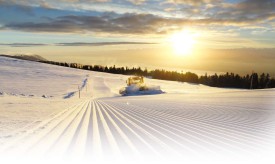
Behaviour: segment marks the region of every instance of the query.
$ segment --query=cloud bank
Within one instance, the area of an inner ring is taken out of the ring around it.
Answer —
[[[58,12],[49,9],[42,14],[45,14],[42,20],[40,14],[36,20],[28,21],[18,21],[2,22],[1,30],[13,30],[33,32],[55,32],[70,33],[101,32],[119,34],[163,34],[185,26],[210,26],[214,25],[219,26],[235,26],[239,27],[255,25],[268,26],[274,22],[275,18],[275,0],[247,0],[236,3],[226,3],[220,0],[163,0],[164,5],[159,5],[159,10],[165,11],[167,16],[152,14],[150,13],[150,8],[143,13],[131,13],[119,14],[115,11],[111,12],[103,12],[99,14],[92,15],[88,14],[76,14],[73,12],[67,12],[61,16],[52,16],[51,12]],[[11,14],[15,17],[21,13],[17,12],[19,8],[31,10],[32,8],[37,10],[37,5],[41,8],[48,8],[52,5],[53,1],[49,0],[49,1],[40,0],[36,1],[32,0],[17,1],[13,0],[0,0],[0,7],[16,5],[17,9]],[[59,6],[59,12],[63,11],[64,4],[70,5],[73,3],[87,3],[87,5],[92,5],[95,3],[102,3],[112,5],[113,1],[107,0],[60,0],[56,2]],[[142,6],[138,8],[146,8],[149,3],[154,3],[148,0],[129,0],[127,1]],[[181,11],[182,15],[177,17],[172,17],[170,12],[175,12],[174,10],[168,11],[166,7],[174,7],[176,6],[177,12]],[[183,15],[187,14],[192,15],[187,17]],[[204,4],[202,8],[197,6]],[[186,5],[192,5],[187,7]]]
[[[12,43],[6,44],[2,43],[2,45],[0,42],[0,46],[20,47],[29,47],[46,46],[100,46],[117,45],[139,45],[152,44],[156,44],[158,43],[144,42],[92,42],[94,43],[86,42],[72,42],[70,43],[63,43],[47,44],[29,43]]]

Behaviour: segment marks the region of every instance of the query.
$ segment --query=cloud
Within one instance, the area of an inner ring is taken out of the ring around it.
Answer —
[[[43,0],[40,2],[40,6],[43,8],[47,8],[50,9],[54,7],[48,3],[44,0]]]
[[[118,17],[113,17],[102,15],[104,16],[77,16],[71,15],[58,17],[50,21],[44,22],[37,22],[13,23],[5,25],[4,28],[8,29],[24,31],[35,32],[52,32],[73,33],[96,32],[118,33],[133,34],[148,33],[152,33],[155,29],[155,25],[162,22],[163,19],[153,15],[147,14],[139,14],[137,15],[128,14]]]
[[[146,0],[127,0],[130,2],[136,5],[140,5],[144,3],[145,3]]]
[[[219,8],[218,6],[219,12],[218,16],[220,17],[229,18],[227,17],[242,18],[249,18],[260,17],[263,15],[271,15],[275,13],[275,0],[246,0],[239,3],[233,4],[224,4],[222,8]]]
[[[0,43],[0,46],[4,46],[19,47],[32,47],[41,46],[45,46],[49,44],[43,44],[29,43],[15,43],[5,44],[1,43],[3,44]]]
[[[144,44],[142,45],[147,44],[156,44],[158,43],[142,42],[98,42],[94,43],[80,42],[75,42],[71,43],[58,43],[55,45],[60,46],[101,46],[116,45],[137,45],[135,44],[139,45]]]
[[[257,23],[261,23],[267,20],[275,20],[275,13],[269,13],[267,14],[263,14],[252,17],[245,17],[212,18],[193,19],[175,18],[167,18],[155,15],[149,14],[125,14],[117,16],[108,15],[94,16],[78,16],[74,15],[62,16],[55,18],[53,18],[43,22],[31,22],[15,23],[11,23],[4,25],[3,29],[7,29],[23,31],[34,32],[47,32],[70,33],[95,33],[102,32],[100,33],[121,34],[164,34],[174,30],[180,29],[185,26],[212,25],[225,26],[223,25],[238,26],[244,26],[253,24]]]
[[[39,3],[44,3],[45,0],[0,0],[0,4],[13,4],[28,5]],[[92,2],[109,2],[112,0],[48,0],[46,1],[53,2],[70,3],[87,2],[87,3]]]
[[[26,17],[26,19],[20,19],[20,13],[13,13],[15,18],[0,22],[1,24],[0,30],[11,30],[33,32],[60,33],[89,33],[96,34],[98,33],[126,35],[141,35],[139,34],[159,35],[166,34],[183,28],[187,26],[203,26],[203,28],[221,27],[232,26],[245,28],[251,26],[263,26],[272,28],[272,23],[275,19],[275,0],[245,0],[238,3],[225,3],[219,0],[162,0],[170,3],[169,5],[163,4],[158,6],[159,8],[163,5],[163,12],[168,13],[167,15],[155,14],[147,14],[151,12],[144,9],[143,13],[130,13],[120,14],[115,11],[111,12],[105,12],[85,12],[79,13],[66,10],[44,10],[42,16],[36,13],[38,15]],[[40,2],[38,6],[45,8],[51,8],[51,0],[47,1],[43,0],[36,1],[32,0],[24,0],[19,2],[26,4],[31,2],[36,3]],[[79,2],[99,2],[101,3],[109,1],[107,0],[59,0],[58,2],[66,3]],[[145,2],[149,4],[151,0],[125,0],[127,1],[131,1],[137,4],[140,4]],[[20,1],[14,1],[0,0],[0,4],[6,2],[15,3]],[[183,15],[177,16],[173,16],[173,13],[182,13]],[[178,5],[178,6],[172,4],[189,4],[193,6]],[[23,5],[22,10],[31,10],[30,6],[25,9]],[[197,7],[203,3],[205,7]],[[147,8],[146,4],[139,8]],[[169,11],[164,10],[168,8],[169,8]],[[168,14],[171,10],[171,15]]]
[[[158,43],[146,42],[92,42],[94,43],[88,42],[72,42],[70,43],[62,43],[50,44],[46,44],[28,43],[12,43],[6,44],[2,43],[2,45],[0,42],[0,46],[20,47],[29,47],[46,46],[100,46],[117,45],[139,45],[152,44],[156,44]]]
[[[219,2],[222,0],[167,0],[168,3],[179,4],[183,4],[196,6],[204,4],[207,4],[215,2]]]
[[[236,5],[236,9],[245,11],[246,12],[260,12],[273,11],[274,13],[275,9],[275,1],[273,0],[246,0],[237,4]]]

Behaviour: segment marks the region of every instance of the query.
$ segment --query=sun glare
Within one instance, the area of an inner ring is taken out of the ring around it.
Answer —
[[[184,31],[181,31],[172,35],[169,40],[170,40],[171,43],[174,51],[176,55],[185,56],[190,55],[192,52],[193,47],[196,41],[195,40],[195,34],[194,34],[187,30],[182,30]]]

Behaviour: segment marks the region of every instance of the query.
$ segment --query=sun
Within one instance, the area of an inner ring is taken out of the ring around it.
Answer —
[[[195,38],[195,34],[188,30],[183,30],[179,32],[173,34],[169,39],[173,48],[175,54],[178,55],[182,56],[186,56],[191,54],[195,43],[196,43]]]

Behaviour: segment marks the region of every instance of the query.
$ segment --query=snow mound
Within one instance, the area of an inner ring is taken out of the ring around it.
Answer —
[[[7,94],[4,92],[0,92],[0,96],[5,96]]]
[[[130,85],[132,86],[125,87],[120,89],[119,93],[124,96],[128,96],[141,95],[148,95],[161,94],[166,92],[163,92],[160,88],[160,86],[150,85],[151,86],[143,85],[145,86],[134,85]]]

